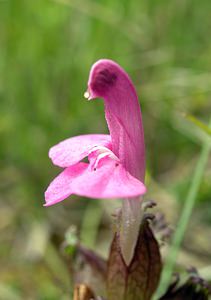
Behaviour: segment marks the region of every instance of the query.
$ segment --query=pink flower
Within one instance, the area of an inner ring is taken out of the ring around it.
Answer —
[[[49,155],[55,165],[65,168],[65,170],[56,177],[50,185],[45,193],[46,202],[45,206],[50,206],[63,200],[72,194],[94,198],[113,198],[132,197],[140,195],[144,193],[146,189],[142,182],[141,182],[134,177],[125,169],[117,156],[111,151],[112,147],[111,140],[109,135],[91,134],[93,135],[83,135],[74,137],[66,140],[51,148],[49,152]],[[81,162],[84,157],[88,157],[89,163]]]
[[[110,60],[103,59],[96,62],[91,69],[88,84],[88,90],[86,94],[88,101],[97,97],[102,97],[105,102],[105,114],[111,136],[98,134],[77,136],[66,140],[62,142],[50,149],[49,155],[55,165],[65,168],[65,170],[57,177],[53,181],[48,188],[45,194],[46,206],[52,205],[63,200],[72,194],[94,198],[123,198],[122,220],[120,233],[122,252],[126,262],[129,263],[132,257],[139,229],[141,217],[141,202],[139,196],[143,195],[146,191],[144,184],[145,168],[145,159],[144,136],[139,103],[133,84],[124,70],[114,62]],[[81,162],[87,156],[89,163]]]

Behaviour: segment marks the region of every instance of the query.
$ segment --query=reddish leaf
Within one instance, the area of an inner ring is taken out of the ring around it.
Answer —
[[[108,267],[107,282],[108,300],[112,300],[116,299],[120,300],[124,299],[126,281],[127,279],[127,268],[123,260],[121,253],[119,239],[119,235],[115,234],[113,241],[111,245],[110,253],[108,261]]]
[[[141,226],[139,236],[132,261],[128,267],[126,265],[121,254],[119,243],[119,235],[116,233],[112,243],[110,253],[108,264],[107,284],[108,294],[108,300],[150,300],[157,287],[159,280],[162,266],[158,243],[155,239],[149,224],[148,220],[145,219]]]

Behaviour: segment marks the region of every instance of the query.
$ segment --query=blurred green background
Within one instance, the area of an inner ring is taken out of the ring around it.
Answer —
[[[193,0],[142,0],[120,0],[116,1],[106,0],[0,0],[0,177],[0,233],[0,300],[33,299],[69,299],[70,287],[68,273],[59,253],[57,240],[63,240],[65,231],[74,223],[79,230],[82,242],[106,256],[111,234],[111,212],[120,205],[118,201],[99,201],[79,198],[74,196],[55,206],[44,209],[44,190],[59,170],[53,166],[48,158],[48,151],[51,146],[68,137],[88,133],[106,133],[107,129],[104,117],[103,101],[86,102],[83,97],[91,65],[99,58],[109,58],[115,60],[125,68],[135,83],[140,99],[143,115],[147,153],[147,183],[149,191],[147,198],[157,200],[161,209],[166,213],[168,222],[173,224],[177,218],[179,210],[185,199],[192,174],[199,155],[200,149],[206,134],[199,128],[185,118],[183,114],[192,114],[208,125],[211,109],[211,77],[210,0],[197,1]],[[188,266],[193,264],[200,268],[211,265],[211,245],[209,240],[211,219],[211,170],[209,161],[197,199],[197,205],[180,256],[181,265]]]

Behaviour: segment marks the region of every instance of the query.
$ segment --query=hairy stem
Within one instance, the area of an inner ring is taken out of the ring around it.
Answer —
[[[140,227],[141,219],[141,198],[139,197],[137,198],[123,199],[122,212],[121,220],[120,235],[120,245],[123,257],[126,264],[127,265],[129,265],[133,257],[134,251],[134,249],[136,245]]]

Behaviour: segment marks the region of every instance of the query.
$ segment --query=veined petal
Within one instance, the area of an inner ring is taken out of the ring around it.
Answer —
[[[50,206],[59,202],[63,200],[72,194],[73,194],[73,185],[72,187],[73,181],[74,181],[88,168],[88,164],[86,163],[81,162],[79,163],[74,165],[68,168],[67,168],[56,177],[51,183],[48,187],[45,193],[45,198],[46,204],[43,206]]]
[[[143,183],[128,173],[122,165],[115,160],[107,156],[102,158],[96,168],[92,169],[92,164],[86,169],[72,182],[73,193],[75,194],[92,198],[118,198],[133,197],[137,196],[142,195],[146,192],[146,188]]]
[[[54,179],[45,193],[45,198],[46,202],[45,206],[49,206],[57,203],[63,200],[72,194],[93,198],[123,198],[134,197],[142,195],[146,192],[146,188],[143,183],[128,173],[123,166],[108,156],[102,158],[96,168],[93,169],[92,164],[89,164],[81,162],[67,168]]]
[[[74,137],[67,139],[52,147],[49,152],[49,156],[52,160],[55,165],[62,167],[68,167],[75,164],[81,160],[88,155],[91,149],[95,146],[103,146],[108,148],[111,149],[111,139],[109,135],[99,134],[91,134],[87,135],[82,135]]]

